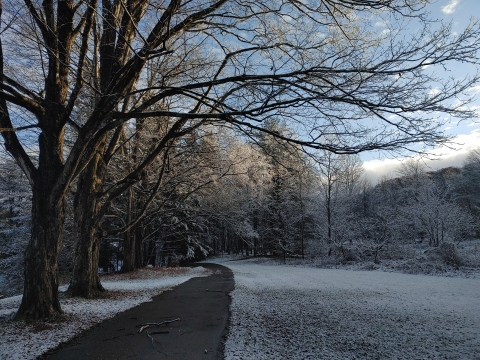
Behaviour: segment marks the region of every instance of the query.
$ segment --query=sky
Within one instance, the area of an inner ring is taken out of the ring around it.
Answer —
[[[452,119],[451,123],[443,129],[446,135],[456,136],[455,141],[450,148],[444,147],[440,147],[432,150],[430,157],[436,160],[426,159],[423,160],[428,170],[433,170],[451,166],[461,166],[470,150],[480,147],[480,118],[476,118],[458,123],[457,119]],[[454,32],[460,33],[472,17],[480,18],[480,0],[439,0],[427,6],[427,10],[431,13],[431,17],[448,23],[452,22]],[[367,175],[374,183],[383,177],[395,177],[395,170],[406,158],[398,157],[394,158],[394,155],[376,153],[366,153],[361,155]],[[451,69],[447,76],[461,77],[480,69],[462,64]],[[480,82],[478,85],[469,89],[469,93],[476,94],[476,101],[470,105],[480,112]]]

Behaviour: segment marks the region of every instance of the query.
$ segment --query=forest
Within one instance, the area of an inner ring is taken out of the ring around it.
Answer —
[[[123,196],[117,197],[100,224],[99,273],[107,273],[151,266],[180,266],[212,256],[230,255],[271,257],[283,262],[301,261],[322,267],[354,264],[367,270],[387,266],[399,271],[415,273],[439,273],[454,269],[480,268],[479,230],[480,204],[480,148],[471,151],[463,166],[428,171],[422,160],[409,159],[402,162],[395,173],[374,184],[366,177],[359,157],[354,155],[337,155],[326,152],[308,156],[295,147],[272,136],[259,133],[251,139],[242,139],[226,129],[219,131],[196,132],[174,147],[169,148],[168,156],[153,164],[139,181]],[[10,294],[21,292],[23,269],[23,255],[30,233],[31,192],[26,179],[11,160],[4,158],[0,178],[1,203],[0,266]],[[73,271],[75,194],[71,194],[68,199],[64,248],[60,257],[60,271],[63,281],[69,281]],[[113,182],[130,164],[124,157],[135,149],[140,152],[150,143],[148,124],[144,124],[142,142],[133,141],[110,169],[106,178]],[[288,130],[276,121],[268,125],[277,132],[282,133]]]
[[[231,253],[288,258],[326,257],[331,263],[369,260],[375,265],[390,256],[406,257],[408,251],[393,250],[409,242],[417,242],[439,250],[452,266],[469,265],[476,260],[456,253],[458,241],[474,237],[477,212],[474,159],[460,168],[428,173],[420,164],[407,162],[399,176],[370,186],[362,176],[358,154],[377,150],[391,155],[426,154],[428,149],[452,143],[443,130],[448,123],[478,119],[471,90],[480,80],[479,72],[448,77],[448,69],[479,65],[480,23],[474,18],[459,32],[450,24],[431,18],[425,0],[238,1],[234,0],[72,0],[58,1],[8,0],[0,2],[0,128],[2,140],[3,197],[2,263],[12,269],[4,272],[18,275],[23,252],[23,295],[16,319],[50,319],[62,315],[57,286],[67,280],[71,296],[93,298],[104,292],[97,270],[128,272],[143,266],[176,265],[212,254]]]

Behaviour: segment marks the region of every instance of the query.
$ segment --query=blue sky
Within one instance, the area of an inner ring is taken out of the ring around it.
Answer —
[[[470,150],[480,146],[480,117],[466,121],[460,122],[454,119],[444,129],[446,134],[456,136],[455,143],[452,149],[445,147],[433,149],[430,154],[438,160],[424,160],[425,164],[428,168],[436,169],[448,166],[461,166],[466,156]],[[454,32],[460,33],[472,17],[480,18],[480,0],[439,0],[427,6],[427,10],[431,13],[431,17],[448,23],[452,22]],[[393,159],[393,154],[387,158],[385,154],[368,153],[361,156],[368,175],[374,182],[383,176],[394,176],[395,169],[404,158],[398,157]],[[472,65],[459,64],[450,68],[447,76],[462,77],[471,73],[475,73],[478,68]],[[469,106],[480,112],[480,84],[471,88],[468,93],[476,94],[476,101]]]

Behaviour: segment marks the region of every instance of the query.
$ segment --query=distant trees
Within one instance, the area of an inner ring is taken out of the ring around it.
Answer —
[[[263,254],[263,217],[267,199],[267,188],[270,175],[267,157],[258,148],[234,138],[230,137],[222,140],[225,151],[225,157],[229,163],[231,175],[221,178],[212,186],[208,196],[203,197],[203,202],[209,213],[210,232],[215,240],[212,247],[213,253],[224,252],[229,254],[243,252],[254,255]]]
[[[285,259],[287,254],[291,255],[295,254],[303,256],[305,238],[306,207],[307,197],[312,189],[310,181],[313,177],[313,167],[298,146],[293,146],[287,142],[279,139],[276,135],[286,138],[293,137],[286,125],[276,120],[265,123],[269,133],[258,133],[255,143],[267,161],[266,185],[264,190],[265,204],[261,209],[262,223],[260,234],[264,253],[279,254]]]
[[[437,247],[443,243],[455,243],[475,236],[476,226],[473,214],[463,201],[462,192],[466,190],[462,186],[465,180],[463,176],[463,169],[449,168],[443,169],[433,172],[427,172],[422,164],[415,160],[409,160],[401,166],[398,174],[402,176],[394,179],[384,180],[370,191],[374,200],[372,208],[374,213],[381,209],[383,217],[387,216],[389,224],[388,229],[391,234],[391,238],[397,242],[414,241],[420,242],[427,241],[429,245]]]
[[[465,187],[465,169],[446,168],[435,172],[427,172],[421,162],[410,160],[402,164],[396,178],[382,180],[374,187],[364,179],[361,163],[357,156],[326,154],[316,166],[294,147],[270,135],[260,134],[255,142],[239,141],[231,131],[220,131],[193,135],[172,148],[168,162],[168,174],[145,217],[144,231],[150,250],[167,258],[183,259],[200,257],[208,253],[243,253],[250,255],[300,256],[322,253],[338,256],[345,261],[371,259],[378,263],[389,248],[412,242],[423,242],[435,247],[445,243],[456,242],[475,236],[475,217],[463,199],[473,196]],[[123,216],[126,210],[125,198],[120,198],[108,217],[111,228],[113,216]],[[268,126],[277,128],[276,132],[283,133],[289,130],[274,122]],[[159,166],[165,166],[164,162],[159,161]]]
[[[362,166],[353,156],[326,154],[319,165],[320,205],[320,216],[316,216],[317,233],[320,239],[324,239],[324,247],[319,249],[329,256],[333,255],[340,261],[355,261],[369,259],[377,263],[381,261],[382,256],[390,256],[392,250],[400,248],[408,244],[425,244],[432,247],[448,248],[449,244],[457,244],[463,240],[470,239],[478,235],[478,217],[472,209],[473,199],[477,194],[472,191],[477,181],[472,181],[472,153],[462,169],[454,168],[447,168],[436,171],[426,171],[424,164],[420,161],[412,159],[405,161],[399,168],[397,178],[383,179],[374,186],[369,185],[361,176]],[[350,177],[346,174],[355,174]]]
[[[135,208],[129,200],[130,191],[115,199],[99,226],[98,247],[114,244],[102,265],[114,254],[121,266],[133,250],[140,262],[139,266],[168,264],[202,258],[208,254],[241,253],[248,255],[275,255],[279,257],[330,256],[327,261],[342,262],[371,260],[377,264],[405,245],[416,243],[424,247],[430,245],[433,251],[438,247],[447,260],[457,265],[461,262],[455,255],[455,243],[474,237],[478,221],[463,199],[473,196],[464,185],[470,181],[464,169],[447,168],[436,172],[427,172],[423,166],[414,166],[415,171],[409,171],[394,179],[384,179],[373,187],[362,178],[362,167],[357,157],[326,155],[316,167],[296,148],[274,138],[261,136],[257,142],[241,141],[229,130],[216,131],[213,127],[196,133],[170,146],[165,157],[157,159],[144,175],[161,182],[141,181],[133,184],[134,199],[140,199],[143,192],[150,203],[145,209],[141,204]],[[10,207],[10,200],[4,199],[4,229],[0,235],[0,245],[6,258],[0,265],[12,278],[20,276],[19,262],[29,228],[24,206],[31,196],[26,181],[21,194],[22,174],[5,159],[4,176],[0,178],[4,195],[13,190],[18,196],[19,206]],[[123,174],[121,168],[130,163],[123,160],[129,151],[114,157],[107,175],[107,185]],[[134,229],[141,212],[142,236],[135,240],[136,248],[126,248],[124,241],[127,228]],[[330,193],[330,222],[326,210]],[[327,237],[330,224],[331,240]],[[94,264],[99,267],[97,254]],[[148,143],[145,138],[142,147]],[[25,214],[20,218],[19,211]]]
[[[151,209],[147,213],[146,220],[151,219],[154,226],[157,254],[161,256],[163,261],[168,260],[196,260],[204,258],[216,248],[218,240],[215,229],[216,225],[226,214],[217,213],[214,205],[224,199],[218,197],[223,193],[219,184],[225,181],[235,181],[235,161],[231,158],[227,146],[230,142],[229,135],[212,128],[206,127],[190,134],[169,150],[169,158],[167,162],[166,178]]]
[[[30,231],[31,215],[31,192],[27,179],[12,159],[8,156],[0,156],[0,274],[9,286],[8,292],[20,290],[15,283],[20,281],[23,277],[24,255],[25,246],[27,245]]]
[[[430,246],[438,246],[444,242],[454,242],[473,235],[473,220],[471,211],[459,201],[459,187],[463,182],[460,169],[452,168],[447,168],[434,172],[426,172],[420,161],[410,160],[401,167],[399,173],[403,182],[398,203],[402,212],[416,233],[412,234],[414,237],[427,238]]]
[[[476,148],[470,152],[461,170],[462,176],[462,183],[456,184],[457,194],[459,201],[478,217],[480,213],[480,148]]]
[[[462,235],[469,236],[472,232],[472,218],[469,212],[462,210],[457,204],[450,202],[445,198],[445,194],[438,193],[435,188],[426,189],[424,188],[419,196],[417,204],[413,204],[405,208],[406,214],[414,221],[416,229],[421,233],[426,234],[429,245],[438,246],[444,242],[454,242],[462,239]]]
[[[12,224],[21,225],[30,221],[30,204],[31,193],[27,178],[24,175],[12,159],[8,156],[2,156],[0,159],[0,215],[2,219],[0,223],[4,228],[6,224]]]
[[[363,171],[362,164],[358,155],[337,155],[330,152],[325,152],[318,157],[319,177],[319,181],[321,197],[322,214],[321,221],[325,223],[325,232],[322,236],[329,247],[328,254],[330,255],[333,250],[339,250],[344,254],[343,243],[355,236],[353,232],[354,231],[356,221],[354,213],[355,209],[354,200],[360,192],[362,188],[362,177]]]

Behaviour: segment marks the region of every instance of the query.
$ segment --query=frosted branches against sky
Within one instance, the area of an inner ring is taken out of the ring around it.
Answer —
[[[480,146],[480,119],[476,118],[458,123],[456,119],[451,119],[450,123],[444,128],[445,134],[457,136],[456,140],[453,148],[441,147],[431,150],[432,158],[439,159],[434,161],[429,160],[425,160],[425,165],[433,170],[450,166],[461,166],[469,151]],[[433,2],[427,6],[427,11],[431,12],[431,17],[442,21],[445,23],[451,23],[455,33],[460,33],[473,17],[480,19],[480,4],[479,0],[439,0]],[[395,170],[403,159],[386,159],[385,154],[373,153],[364,153],[362,157],[368,175],[374,182],[384,176],[390,176],[394,175]],[[437,73],[446,77],[461,78],[469,74],[473,75],[480,70],[479,68],[472,65],[462,64],[458,64],[454,67],[446,68],[443,74]],[[469,93],[476,96],[476,101],[470,105],[470,109],[480,111],[480,84],[469,88]],[[439,89],[432,88],[432,94]]]

